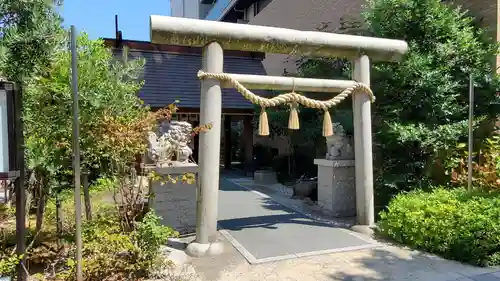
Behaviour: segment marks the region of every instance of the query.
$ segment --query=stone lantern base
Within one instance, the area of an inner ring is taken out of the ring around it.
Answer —
[[[315,159],[314,162],[318,167],[318,203],[328,215],[339,218],[356,217],[356,199],[355,176],[355,164],[354,160],[337,160]]]
[[[191,184],[181,182],[180,180],[175,183],[169,182],[162,183],[162,180],[150,180],[150,193],[153,195],[148,199],[150,208],[154,209],[157,214],[162,217],[162,224],[173,228],[182,234],[189,233],[194,233],[196,228],[196,206],[198,182]],[[176,165],[169,167],[157,167],[153,169],[160,178],[166,177],[169,175],[174,178],[179,177],[187,173],[198,174],[198,165],[194,163],[176,163]]]

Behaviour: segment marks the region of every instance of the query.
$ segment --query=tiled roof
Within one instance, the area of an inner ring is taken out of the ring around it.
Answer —
[[[146,82],[138,95],[144,100],[144,102],[152,107],[163,107],[179,99],[181,108],[200,108],[200,81],[196,76],[198,71],[201,67],[201,55],[197,54],[192,54],[172,53],[159,51],[139,50],[130,50],[129,58],[136,58],[141,57],[146,60],[145,70],[142,79]],[[230,73],[245,74],[266,75],[265,71],[260,58],[224,56],[224,72]],[[222,109],[250,109],[254,108],[252,104],[246,100],[235,89],[223,89],[222,104]],[[255,91],[256,94],[265,95],[267,91]]]

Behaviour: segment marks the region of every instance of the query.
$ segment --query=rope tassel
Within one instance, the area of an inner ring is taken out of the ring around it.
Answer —
[[[290,105],[290,113],[289,117],[288,128],[292,130],[297,130],[300,128],[299,123],[298,112],[297,107],[298,109],[298,104],[295,102]]]
[[[262,107],[259,119],[259,130],[258,132],[259,136],[268,136],[269,134],[269,127],[267,114],[265,108],[266,107]]]
[[[333,131],[332,120],[329,112],[327,108],[324,112],[323,128],[322,135],[325,137],[331,136],[333,135]]]

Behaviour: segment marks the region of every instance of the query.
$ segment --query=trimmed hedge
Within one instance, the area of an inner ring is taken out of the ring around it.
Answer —
[[[439,255],[446,258],[481,266],[489,266],[500,265],[500,194],[470,193],[462,189],[454,189],[436,188],[431,192],[415,191],[398,195],[390,203],[387,209],[381,213],[381,218],[377,225],[381,234],[405,245]]]

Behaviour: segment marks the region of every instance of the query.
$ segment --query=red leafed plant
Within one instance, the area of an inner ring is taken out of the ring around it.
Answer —
[[[473,187],[488,191],[500,191],[500,136],[493,136],[493,137],[486,139],[481,150],[473,155],[472,169],[473,173]],[[468,152],[465,144],[460,144],[457,148],[457,157],[451,169],[451,180],[453,184],[463,186],[467,185],[468,177],[468,169],[467,165],[468,159]]]

